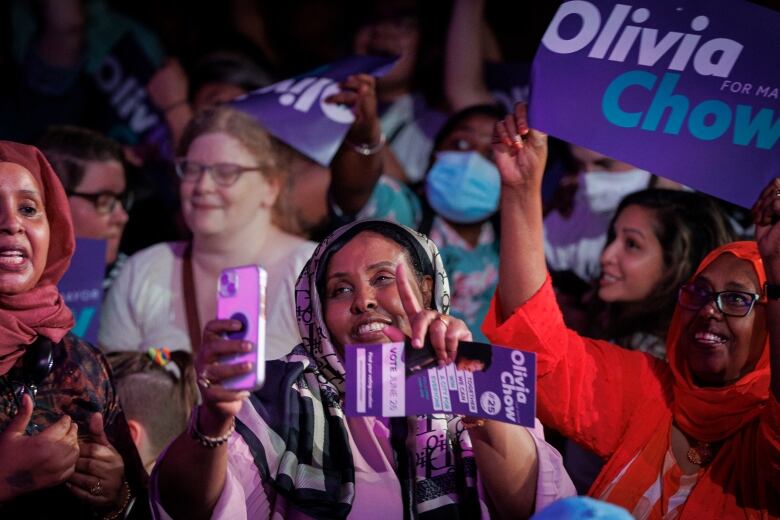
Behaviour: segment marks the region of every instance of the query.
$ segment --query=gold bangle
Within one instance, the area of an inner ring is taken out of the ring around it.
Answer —
[[[124,514],[130,503],[132,498],[132,492],[130,486],[125,478],[123,481],[123,486],[126,490],[125,497],[123,502],[120,507],[112,512],[107,514],[103,516],[103,520],[115,520],[119,518]]]

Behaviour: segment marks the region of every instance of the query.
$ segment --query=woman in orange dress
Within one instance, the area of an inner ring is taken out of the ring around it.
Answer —
[[[494,148],[502,179],[502,220],[500,285],[482,329],[492,342],[537,352],[539,419],[605,458],[606,464],[588,494],[625,507],[638,519],[709,518],[780,518],[780,284],[780,208],[780,179],[765,188],[754,208],[758,242],[736,242],[716,249],[703,260],[693,277],[680,289],[678,303],[667,337],[668,363],[641,352],[627,351],[605,341],[583,338],[564,325],[544,262],[540,187],[547,154],[546,135],[528,128],[524,106],[518,105],[514,113],[495,126]]]

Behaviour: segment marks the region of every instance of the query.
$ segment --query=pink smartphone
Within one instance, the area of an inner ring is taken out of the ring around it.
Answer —
[[[252,362],[255,368],[251,372],[224,380],[221,385],[232,390],[246,390],[250,391],[258,389],[263,385],[265,373],[265,340],[266,314],[265,309],[267,278],[267,272],[256,264],[224,269],[218,280],[217,319],[233,319],[241,322],[243,326],[241,330],[227,334],[227,338],[250,341],[254,346],[253,351],[227,356],[224,362],[233,363]]]

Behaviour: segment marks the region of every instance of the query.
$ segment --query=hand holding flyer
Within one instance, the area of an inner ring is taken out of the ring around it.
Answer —
[[[439,413],[460,414],[533,427],[535,414],[535,354],[489,344],[460,341],[455,362],[444,366],[437,366],[433,350],[428,344],[421,349],[413,349],[408,342],[401,342],[366,345],[350,345],[345,349],[346,371],[350,376],[346,381],[346,414],[352,416],[372,416],[393,417]]]
[[[386,326],[384,332],[393,342],[387,343],[347,345],[345,349],[346,373],[351,375],[345,380],[346,415],[394,417],[440,413],[461,414],[528,426],[534,426],[535,410],[535,354],[471,341],[471,333],[462,321],[421,306],[402,264],[396,268],[396,283],[399,297],[411,329],[411,339],[395,326]]]

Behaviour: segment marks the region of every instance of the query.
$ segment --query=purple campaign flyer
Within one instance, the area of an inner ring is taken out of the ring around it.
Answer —
[[[440,367],[435,364],[433,353],[429,346],[418,350],[400,342],[363,345],[351,345],[346,348],[346,413],[350,416],[370,416],[393,417],[439,413],[466,415],[526,426],[534,426],[536,395],[536,365],[535,354],[499,346],[473,342],[460,342],[456,362]]]
[[[531,125],[554,136],[591,149],[729,201],[750,208],[763,187],[780,173],[780,71],[777,52],[780,47],[780,13],[741,0],[676,0],[672,2],[641,0],[620,3],[608,0],[571,0],[562,2],[543,37],[533,63],[529,115]]]
[[[352,56],[293,78],[287,79],[244,95],[230,102],[231,106],[253,116],[274,136],[323,166],[328,166],[338,150],[354,119],[352,111],[347,107],[326,102],[328,97],[340,91],[339,83],[351,75],[361,73],[371,74],[378,77],[385,73],[398,58],[382,56]]]

